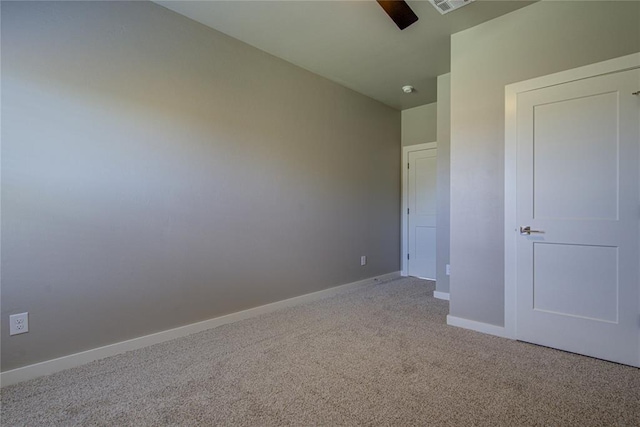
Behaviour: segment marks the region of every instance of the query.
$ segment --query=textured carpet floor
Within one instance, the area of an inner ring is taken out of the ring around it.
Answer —
[[[259,426],[286,425],[400,425],[469,426],[473,425],[606,426],[640,426],[640,370],[533,345],[516,342],[447,326],[448,303],[433,298],[434,283],[415,279],[401,279],[360,289],[351,293],[236,323],[107,359],[2,389],[2,424],[7,426],[88,425],[120,426],[199,425],[236,425]]]

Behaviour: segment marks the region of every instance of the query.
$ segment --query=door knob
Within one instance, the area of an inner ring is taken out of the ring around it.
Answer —
[[[544,232],[545,231],[537,230],[532,230],[530,226],[520,227],[520,228],[520,234],[525,235],[530,235],[533,233],[543,234]]]

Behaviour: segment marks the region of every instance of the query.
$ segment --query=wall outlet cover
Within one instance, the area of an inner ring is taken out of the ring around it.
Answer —
[[[450,274],[450,264],[446,264],[446,275],[449,276]]]
[[[28,312],[17,314],[9,315],[10,327],[10,335],[14,335],[26,333],[29,331],[28,318]]]
[[[361,256],[361,266],[363,266],[367,264],[367,257],[365,256]]]

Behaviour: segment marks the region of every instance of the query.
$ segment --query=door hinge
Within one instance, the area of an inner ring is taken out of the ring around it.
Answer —
[[[410,258],[410,254],[407,254],[407,260],[411,259]]]
[[[410,163],[407,163],[407,169],[410,169]]]
[[[410,212],[410,210],[408,207],[407,210],[407,216]]]

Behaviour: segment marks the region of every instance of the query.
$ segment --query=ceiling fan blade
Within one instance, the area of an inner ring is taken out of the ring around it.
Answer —
[[[418,20],[418,17],[404,0],[377,0],[378,3],[395,23],[401,31]]]

